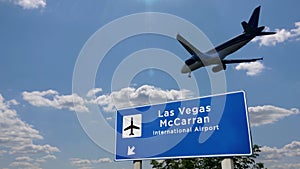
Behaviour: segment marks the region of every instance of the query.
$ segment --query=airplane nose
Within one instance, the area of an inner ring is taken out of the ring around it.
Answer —
[[[190,68],[185,64],[182,68],[181,71],[181,73],[187,73],[191,72]]]

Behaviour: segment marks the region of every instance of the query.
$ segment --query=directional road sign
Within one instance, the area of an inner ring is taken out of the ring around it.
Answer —
[[[153,105],[117,110],[116,133],[116,161],[127,160],[150,159],[177,158],[205,157],[247,155],[252,154],[252,147],[249,123],[245,95],[246,94],[241,91],[180,101],[176,101]]]

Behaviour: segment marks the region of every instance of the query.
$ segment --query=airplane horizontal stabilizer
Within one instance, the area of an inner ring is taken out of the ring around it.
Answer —
[[[256,35],[258,36],[271,35],[276,34],[276,32],[261,32]]]
[[[263,58],[255,58],[253,59],[242,59],[228,60],[222,60],[222,63],[225,64],[232,64],[237,63],[250,62],[254,62],[259,60],[263,60]]]

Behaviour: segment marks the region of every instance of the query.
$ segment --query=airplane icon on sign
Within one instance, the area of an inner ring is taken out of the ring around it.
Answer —
[[[123,138],[128,138],[141,137],[142,135],[142,114],[134,114],[136,115],[131,115],[123,116],[122,135]]]
[[[123,130],[126,131],[130,129],[130,133],[129,136],[130,136],[134,135],[133,130],[134,129],[139,129],[141,128],[133,124],[133,117],[131,117],[131,124]]]

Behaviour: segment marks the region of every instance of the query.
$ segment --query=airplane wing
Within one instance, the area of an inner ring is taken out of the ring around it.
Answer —
[[[134,125],[130,127],[132,127],[132,128],[136,129],[140,129],[140,127]]]
[[[192,55],[199,56],[201,53],[198,49],[191,44],[183,37],[179,34],[178,33],[176,38],[185,49]]]
[[[140,129],[140,127],[133,125],[131,125],[127,127],[123,130],[126,131],[133,128],[134,129]]]
[[[127,130],[131,129],[131,126],[129,126],[125,128],[124,131],[128,131]]]
[[[242,59],[228,60],[222,60],[222,63],[225,64],[241,63],[246,62],[254,62],[259,60],[263,60],[263,58],[256,58],[252,59]]]

